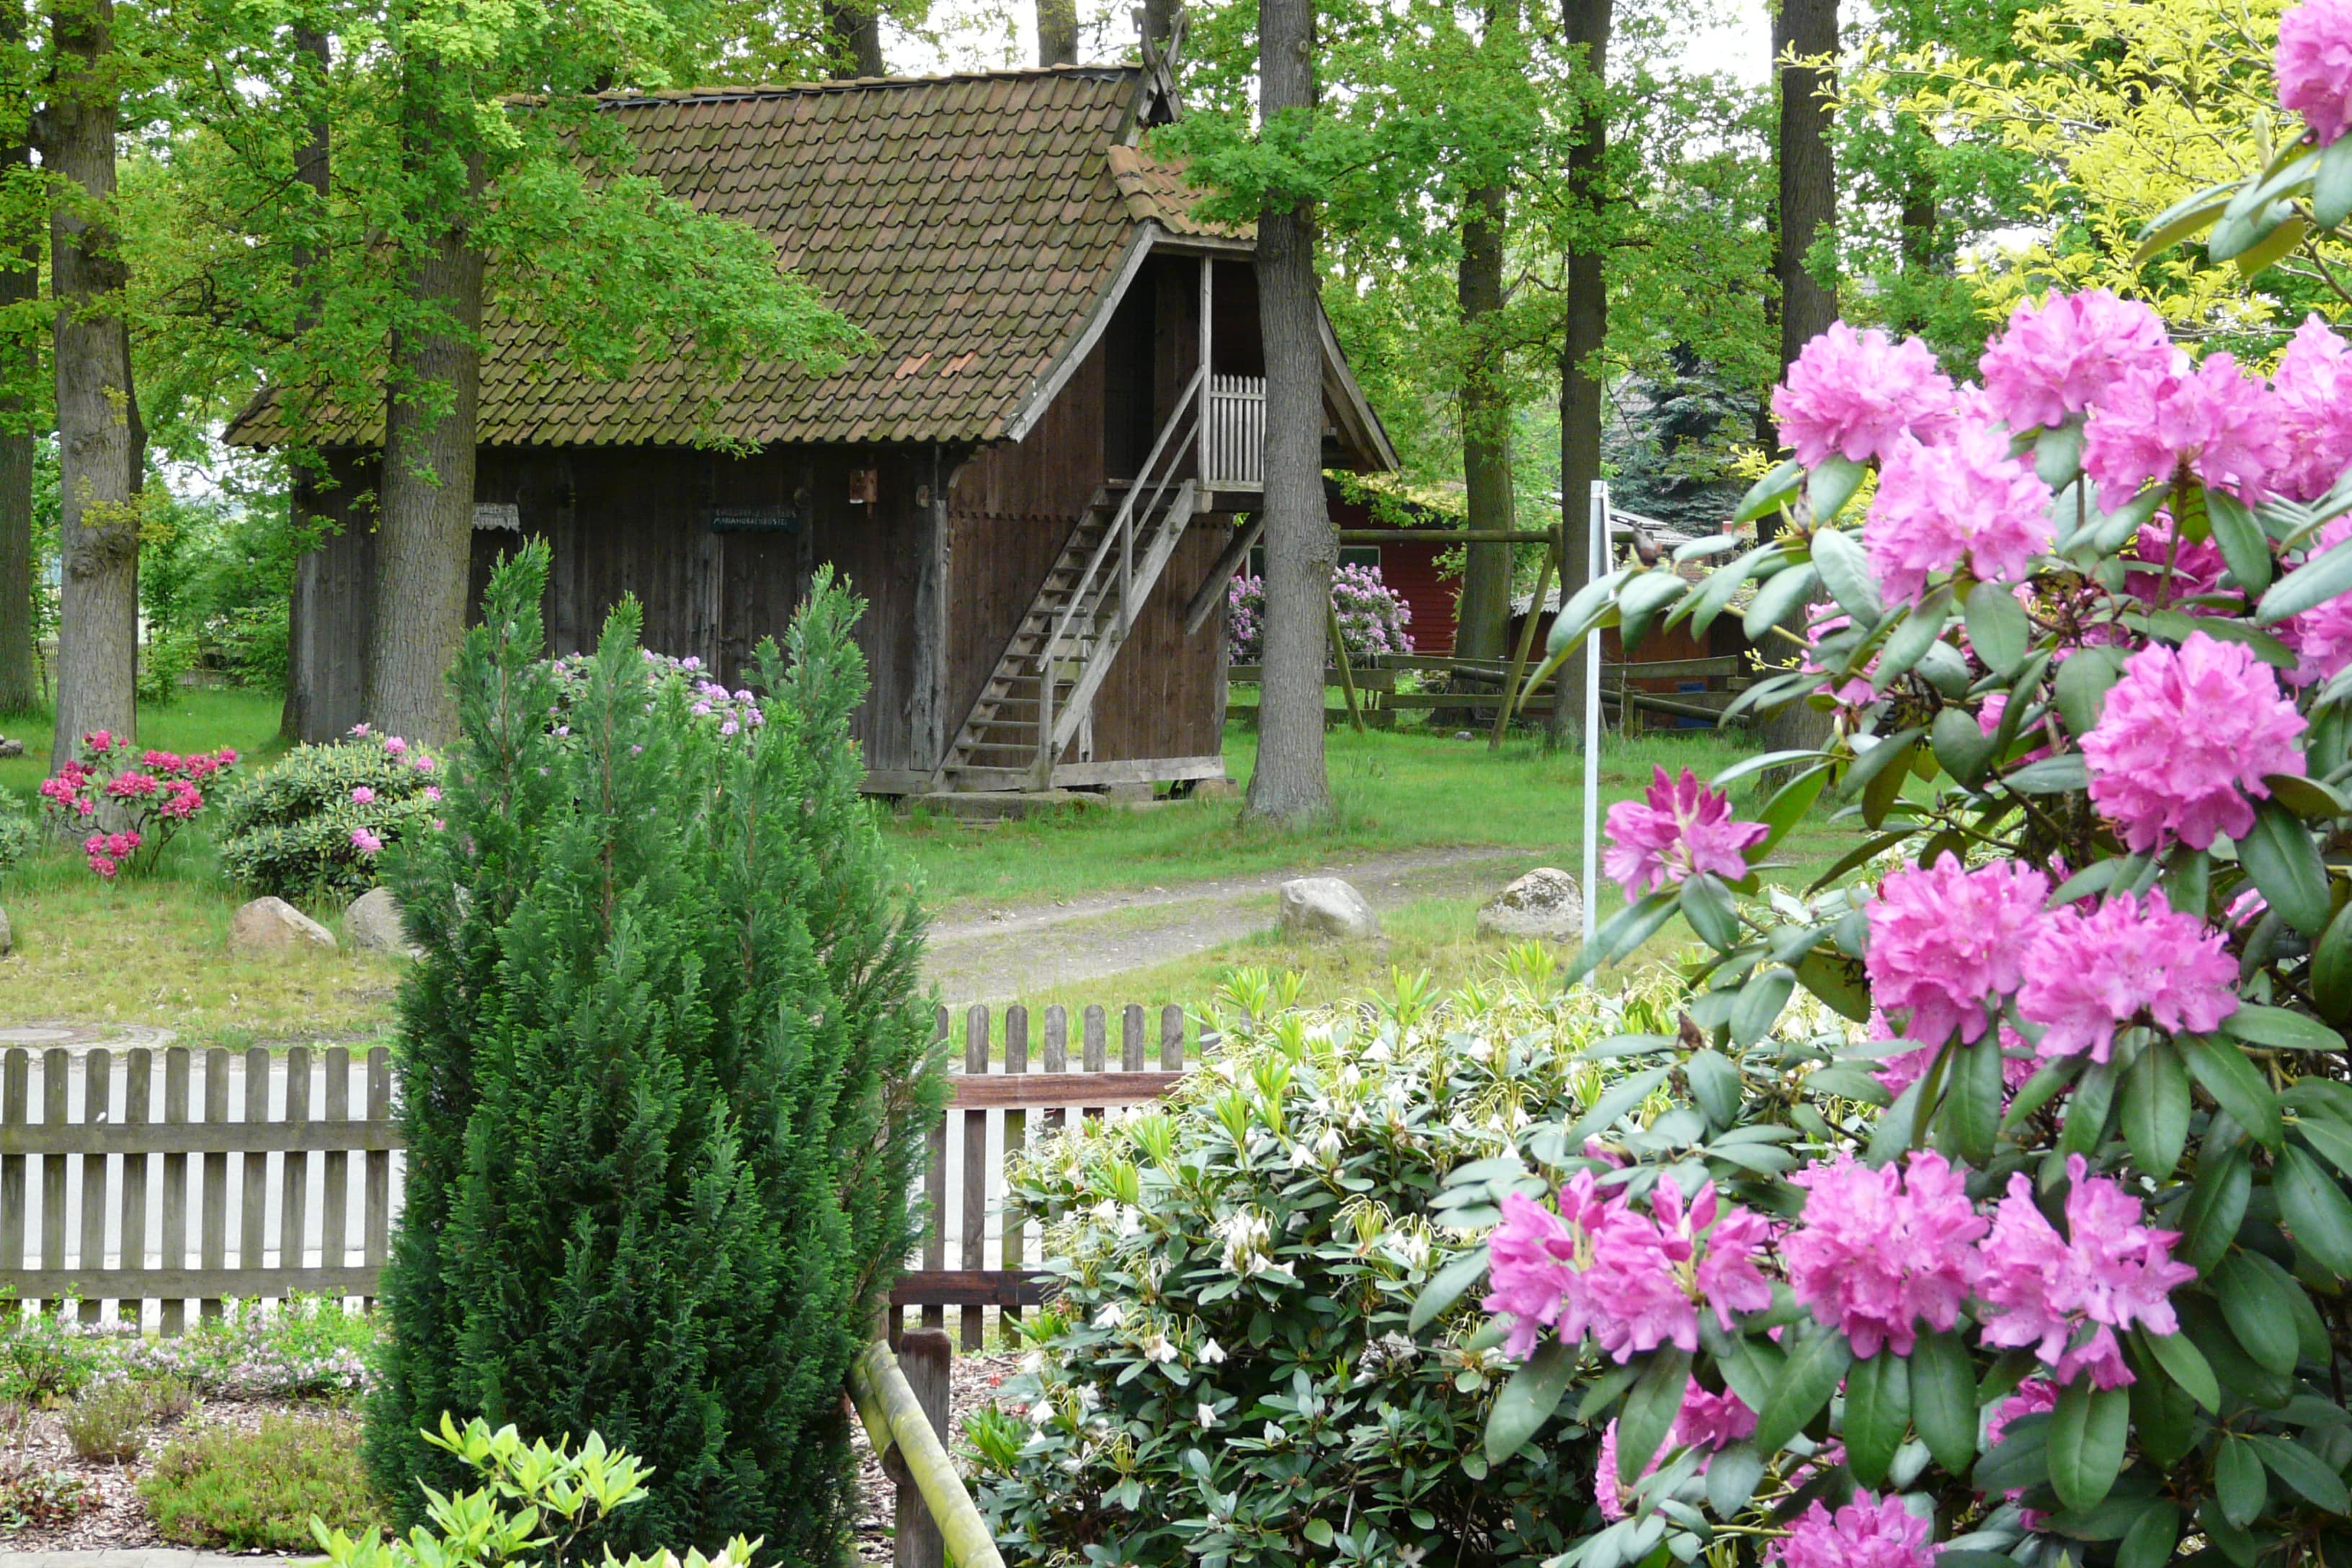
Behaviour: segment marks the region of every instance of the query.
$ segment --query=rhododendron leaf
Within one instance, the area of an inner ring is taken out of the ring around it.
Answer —
[[[2320,779],[2292,773],[2276,773],[2264,776],[2263,784],[2284,805],[2307,820],[2321,821],[2352,815],[2352,803],[2339,788]]]
[[[2219,1153],[2212,1152],[2210,1139],[2182,1220],[2183,1237],[2179,1257],[2209,1276],[2236,1239],[2252,1191],[2252,1170],[2242,1146],[2233,1146]]]
[[[2011,1132],[2068,1086],[2084,1065],[2084,1058],[2068,1057],[2044,1063],[2021,1089],[2011,1101],[2004,1116],[2001,1131]]]
[[[1965,1344],[1957,1331],[1928,1331],[1918,1334],[1909,1365],[1911,1416],[1918,1434],[1940,1466],[1955,1475],[1963,1474],[1976,1457],[1979,1423],[1976,1379]]]
[[[2347,540],[2309,559],[2273,584],[2261,597],[2255,618],[2262,625],[2271,625],[2312,609],[2352,591],[2352,540]]]
[[[1915,730],[1898,738],[1896,761],[1878,770],[1862,794],[1863,816],[1866,825],[1874,830],[1883,827],[1926,750],[1924,736]]]
[[[2107,693],[2119,679],[2123,657],[2115,648],[2104,646],[2079,650],[2059,666],[2053,686],[2053,699],[2068,731],[2078,738],[2088,733],[2096,724]]]
[[[2352,1130],[2336,1122],[2325,1115],[2301,1115],[2294,1126],[2297,1133],[2341,1172],[2352,1176]]]
[[[2300,662],[2298,655],[2275,637],[2239,622],[2207,614],[2192,614],[2182,609],[2170,607],[2122,616],[2125,625],[2146,630],[2159,640],[2177,646],[2200,633],[2218,640],[2243,645],[2259,658],[2281,670],[2294,670]]]
[[[2191,1110],[2191,1091],[2186,1072],[2168,1043],[2160,1040],[2151,1043],[2134,1063],[2126,1075],[2122,1107],[2122,1124],[2127,1146],[2144,1173],[2162,1182],[2178,1165],[2185,1145]]]
[[[2271,908],[2302,934],[2315,939],[2323,934],[2334,912],[2326,871],[2310,835],[2295,815],[2275,801],[2263,801],[2257,806],[2253,825],[2237,843],[2238,858]]]
[[[1918,1102],[1926,1081],[1924,1078],[1906,1086],[1877,1120],[1865,1152],[1865,1163],[1877,1165],[1898,1157],[1912,1146],[1917,1125]],[[1841,1137],[1824,1122],[1819,1129],[1808,1128],[1817,1137]],[[1801,1103],[1791,1109],[1791,1118],[1801,1122],[1811,1108]]]
[[[2009,587],[1993,582],[1978,584],[1969,595],[1965,606],[1965,624],[1970,646],[1990,669],[2000,675],[2014,668],[2025,657],[2031,640],[2031,626],[2023,609]]]
[[[2311,182],[2310,197],[2315,222],[2323,229],[2334,229],[2352,215],[2352,148],[2347,148],[2341,137],[2322,152]]]
[[[2193,1342],[2184,1334],[2158,1335],[2142,1331],[2134,1332],[2135,1342],[2143,1347],[2148,1357],[2184,1392],[2210,1413],[2220,1413],[2220,1389],[2210,1363]]]
[[[1960,708],[1946,708],[1937,713],[1931,731],[1933,752],[1940,765],[1956,781],[1967,786],[1979,783],[1990,768],[1998,742],[1995,738],[1983,733],[1974,715]]]
[[[1860,625],[1874,626],[1885,612],[1878,587],[1862,547],[1852,535],[1834,528],[1821,528],[1811,539],[1811,561],[1840,606]],[[1859,473],[1859,465],[1850,465]]]
[[[1764,1460],[1751,1443],[1740,1442],[1722,1450],[1709,1460],[1705,1479],[1708,1507],[1719,1520],[1731,1521],[1742,1511],[1752,1498],[1764,1471]]]
[[[2129,1424],[2128,1396],[2123,1389],[2099,1390],[2084,1376],[2062,1391],[2052,1415],[2046,1446],[2050,1481],[2067,1509],[2079,1511],[2095,1507],[2106,1497],[2121,1469]]]
[[[1489,1262],[1487,1247],[1482,1245],[1450,1260],[1433,1275],[1416,1300],[1408,1321],[1408,1332],[1416,1333],[1450,1309],[1460,1297],[1485,1278]]]
[[[2235,1043],[2184,1034],[2175,1040],[2196,1080],[2241,1128],[2266,1147],[2275,1152],[2284,1137],[2275,1093]]]
[[[1767,555],[1784,556],[1787,552],[1775,543],[1754,548],[1736,561],[1711,573],[1695,595],[1686,601],[1695,635],[1704,639],[1713,622]]]
[[[1727,1128],[1737,1120],[1744,1096],[1744,1084],[1738,1070],[1726,1057],[1710,1048],[1694,1052],[1684,1063],[1685,1075],[1693,1098],[1717,1128]]]
[[[1677,910],[1675,889],[1670,887],[1648,894],[1620,910],[1601,923],[1591,942],[1573,959],[1563,975],[1563,984],[1572,984],[1593,969],[1634,950],[1671,919]]]
[[[2214,1468],[2215,1496],[2226,1518],[2242,1527],[2252,1523],[2261,1514],[2267,1501],[2268,1479],[2258,1455],[2243,1437],[2224,1434],[2216,1455]]]
[[[1751,1046],[1766,1037],[1784,1009],[1795,985],[1795,975],[1786,967],[1776,965],[1761,970],[1746,984],[1729,1021],[1733,1041],[1743,1047]]]
[[[1806,1092],[1817,1098],[1834,1098],[1858,1101],[1884,1107],[1891,1104],[1892,1097],[1874,1074],[1854,1066],[1830,1065],[1814,1068],[1803,1080]]]
[[[1769,1454],[1785,1447],[1828,1403],[1853,1360],[1852,1348],[1845,1335],[1836,1329],[1817,1323],[1787,1336],[1794,1340],[1769,1398],[1759,1415],[1754,1439],[1759,1450]]]
[[[1804,484],[1807,475],[1803,466],[1792,459],[1782,462],[1753,484],[1743,497],[1732,521],[1736,522],[1752,521],[1778,510]]]
[[[1951,1064],[1939,1121],[1949,1140],[1951,1151],[1967,1163],[1980,1168],[1990,1163],[1995,1150],[2001,1112],[2003,1071],[1998,1031],[1989,1031],[1976,1042],[1958,1048]]]
[[[1801,762],[1820,763],[1826,759],[1820,750],[1790,749],[1771,752],[1748,757],[1717,773],[1709,782],[1709,787],[1717,792],[1727,791],[1733,783],[1765,770]]]
[[[1743,618],[1743,628],[1751,642],[1762,644],[1769,634],[1769,629],[1787,619],[1811,600],[1822,585],[1817,569],[1809,562],[1786,567],[1762,583]]]
[[[2299,1355],[2300,1342],[2291,1294],[2293,1287],[2281,1269],[2259,1255],[2240,1249],[2232,1251],[2212,1274],[2213,1294],[2233,1338],[2253,1362],[2265,1370],[2283,1376],[2293,1373]]]
[[[2295,1051],[2341,1051],[2347,1048],[2343,1036],[2317,1020],[2288,1009],[2252,1004],[2243,1004],[2220,1026],[2225,1033],[2258,1045]]]
[[[1848,800],[1861,796],[1870,783],[1883,773],[1908,765],[1910,747],[1925,734],[1925,726],[1913,726],[1888,737],[1878,738],[1868,749],[1860,751],[1847,769],[1841,785],[1841,792]]]
[[[2088,765],[2080,752],[2070,752],[2036,760],[2001,776],[2001,783],[2020,794],[2042,795],[2072,793],[2088,789],[2089,780]]]
[[[2213,539],[2238,585],[2250,595],[2260,595],[2272,581],[2273,563],[2268,539],[2252,510],[2232,496],[2219,490],[2207,490],[2205,502]]]
[[[1951,609],[1952,591],[1948,585],[1941,585],[1930,591],[1902,620],[1888,637],[1873,678],[1874,688],[1884,691],[1895,677],[1911,670],[1940,637]]]
[[[1808,507],[1814,528],[1824,529],[1843,511],[1860,487],[1868,471],[1864,464],[1841,456],[1831,456],[1816,465],[1808,476],[1806,487]]]
[[[2278,1436],[2264,1434],[2247,1438],[2264,1466],[2308,1501],[2329,1513],[2341,1515],[2352,1510],[2352,1498],[2339,1474],[2313,1451]]]
[[[1628,1394],[1618,1420],[1616,1453],[1619,1480],[1623,1486],[1634,1483],[1661,1448],[1681,1409],[1690,1379],[1691,1354],[1668,1344],[1652,1352],[1643,1369]]]
[[[2242,181],[2233,181],[2206,188],[2181,200],[2149,222],[2129,264],[2136,268],[2213,223],[2242,187]]]
[[[1719,952],[1730,949],[1741,940],[1742,932],[1735,902],[1721,879],[1709,873],[1700,873],[1688,878],[1681,884],[1679,905],[1683,916],[1701,940]]]
[[[2104,1137],[2112,1107],[2115,1069],[2113,1063],[2095,1063],[2084,1073],[2068,1101],[2056,1146],[2051,1156],[2053,1161],[2066,1155],[2093,1152]]]
[[[2052,1418],[2048,1413],[2036,1412],[2007,1422],[2000,1441],[1976,1463],[1971,1478],[1976,1489],[1992,1495],[2031,1488],[2048,1479],[2048,1448]]]
[[[1809,812],[1830,778],[1831,764],[1823,761],[1802,771],[1779,788],[1758,813],[1756,818],[1771,831],[1751,853],[1751,859],[1768,854]]]
[[[2047,906],[2053,909],[2107,891],[2135,866],[2133,857],[2112,857],[2094,861],[2092,865],[2065,879],[2051,894]]]
[[[1591,582],[1572,595],[1556,616],[1547,638],[1547,654],[1555,656],[1573,648],[1612,605],[1617,590],[1629,574],[1622,569]]]
[[[2297,1245],[2321,1266],[2340,1278],[2352,1278],[2352,1199],[2347,1199],[2340,1185],[2307,1153],[2292,1143],[2281,1150],[2273,1170],[2273,1189],[2279,1203],[2281,1215]]]
[[[1601,1411],[1616,1400],[1641,1373],[1642,1368],[1639,1364],[1610,1365],[1604,1361],[1607,1370],[1596,1375],[1584,1393],[1574,1413],[1576,1421],[1589,1423]]]
[[[2294,249],[2307,231],[2309,226],[2298,216],[2294,216],[2289,203],[2280,202],[2268,210],[2264,218],[2278,225],[2255,243],[2232,258],[2242,278],[2252,279]]]
[[[1670,1068],[1659,1066],[1627,1078],[1608,1088],[1570,1130],[1569,1142],[1580,1148],[1585,1140],[1605,1131],[1668,1078]]]
[[[1561,1345],[1556,1338],[1546,1338],[1528,1362],[1517,1368],[1497,1394],[1489,1414],[1484,1442],[1484,1455],[1490,1464],[1501,1464],[1537,1435],[1556,1411],[1572,1378],[1578,1360],[1578,1350]]]
[[[2135,1521],[2126,1532],[2116,1551],[2113,1568],[2161,1568],[2172,1559],[2179,1540],[2182,1515],[2177,1505],[2160,1499],[2141,1502]]]
[[[1804,953],[1794,965],[1797,977],[1810,993],[1846,1019],[1858,1023],[1868,1021],[1871,1010],[1871,999],[1861,964],[1841,953],[1817,947]]]
[[[2214,261],[2231,260],[2242,255],[2275,232],[2287,215],[2285,203],[2273,203],[2258,210],[2231,216],[2226,210],[2206,240],[2207,255]]]
[[[1636,574],[1618,593],[1616,599],[1620,617],[1623,645],[1630,649],[1641,642],[1659,612],[1683,597],[1691,587],[1679,574],[1668,570],[1659,569]]]
[[[1907,1429],[1910,1416],[1909,1376],[1906,1363],[1887,1345],[1882,1345],[1877,1354],[1853,1363],[1846,1374],[1843,1429],[1849,1468],[1859,1484],[1874,1489],[1883,1486],[1886,1470]]]
[[[2065,424],[2043,428],[2033,442],[2033,464],[2036,475],[2043,484],[2053,489],[2062,489],[2080,474],[2084,437],[2082,425],[2077,421]]]

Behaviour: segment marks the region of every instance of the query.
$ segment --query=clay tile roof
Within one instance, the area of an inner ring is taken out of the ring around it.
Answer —
[[[654,360],[613,381],[572,366],[553,330],[490,309],[478,411],[483,445],[683,444],[717,436],[759,443],[972,441],[1000,438],[1048,370],[1075,344],[1145,221],[1185,236],[1222,232],[1193,219],[1182,174],[1118,142],[1135,90],[1136,68],[1112,65],[610,97],[605,104],[633,132],[641,170],[707,211],[740,219],[768,235],[781,258],[872,338],[875,347],[830,377],[755,363],[729,387],[710,386],[680,360]],[[232,424],[232,443],[271,447],[292,438],[267,395]],[[380,415],[322,432],[325,445],[372,444],[381,439]]]

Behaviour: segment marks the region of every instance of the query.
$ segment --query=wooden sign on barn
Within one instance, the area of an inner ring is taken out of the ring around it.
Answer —
[[[707,211],[736,216],[771,237],[779,257],[872,337],[873,350],[832,376],[755,364],[728,387],[699,386],[682,362],[655,362],[617,381],[573,369],[550,331],[491,310],[482,374],[475,544],[476,600],[492,563],[531,535],[553,549],[544,615],[553,652],[585,649],[623,593],[643,601],[647,647],[701,658],[732,685],[761,637],[781,636],[819,563],[834,563],[870,605],[860,631],[874,685],[857,724],[875,792],[1177,783],[1223,775],[1223,611],[1190,617],[1233,570],[1233,521],[1259,504],[1264,384],[1251,233],[1197,220],[1182,174],[1142,149],[1143,131],[1175,111],[1164,75],[1113,65],[608,97],[638,149],[640,170]],[[302,733],[322,740],[362,721],[373,559],[371,505],[379,429],[352,425],[326,453],[331,479],[319,508],[336,530],[300,566],[291,674]],[[1326,328],[1326,464],[1343,470],[1392,469],[1395,456]],[[232,441],[267,447],[291,439],[267,396],[232,426]]]

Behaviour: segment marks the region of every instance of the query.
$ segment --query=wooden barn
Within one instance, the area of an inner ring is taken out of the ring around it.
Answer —
[[[1264,385],[1251,234],[1197,221],[1181,175],[1142,150],[1144,129],[1175,112],[1168,76],[1132,66],[1085,66],[613,98],[646,172],[706,210],[735,216],[770,236],[781,258],[871,336],[876,349],[833,376],[754,366],[708,409],[682,365],[658,363],[617,382],[570,369],[558,344],[492,309],[482,376],[474,559],[477,595],[498,555],[533,535],[552,546],[544,617],[554,652],[585,649],[623,593],[644,602],[647,647],[701,658],[732,684],[761,638],[781,634],[820,563],[832,563],[870,603],[861,631],[874,687],[857,726],[876,793],[1171,784],[1223,776],[1224,583],[1236,564],[1233,521],[1260,500]],[[332,483],[320,506],[339,530],[300,564],[291,678],[305,737],[331,738],[362,720],[371,612],[373,432],[328,453]],[[1327,328],[1325,462],[1338,470],[1392,469],[1395,457]],[[289,439],[266,397],[232,427],[231,440],[261,447]]]

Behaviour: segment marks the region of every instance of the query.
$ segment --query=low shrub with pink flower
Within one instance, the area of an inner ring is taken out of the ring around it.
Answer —
[[[1415,1313],[1425,1325],[1476,1300],[1517,1372],[1491,1410],[1482,1458],[1491,1463],[1605,1426],[1592,1527],[1552,1568],[1777,1562],[1797,1568],[2316,1563],[2352,1553],[2352,341],[2322,318],[2294,323],[2274,367],[2171,341],[2153,310],[2097,291],[2027,300],[1985,346],[1976,384],[1953,384],[1923,344],[1841,324],[1804,352],[1773,404],[1795,458],[1759,482],[1739,509],[1764,542],[1696,582],[1632,565],[1580,593],[1559,617],[1554,663],[1605,626],[1708,627],[1741,602],[1749,636],[1803,624],[1803,647],[1738,700],[1759,711],[1804,701],[1828,716],[1829,741],[1702,779],[1667,780],[1610,814],[1607,865],[1626,893],[1571,971],[1622,960],[1677,916],[1696,939],[1671,1026],[1604,1041],[1579,1114],[1516,1129],[1507,1153],[1458,1169],[1444,1198],[1462,1241]],[[2282,24],[2276,78],[2303,133],[2237,187],[2324,231],[2352,210],[2352,0],[2312,0]],[[1832,805],[1870,835],[1808,888],[1775,877],[1774,847],[1801,817]],[[2212,200],[2214,258],[2244,242],[2247,201]]]
[[[85,735],[79,747],[37,791],[45,814],[63,819],[79,844],[90,871],[106,879],[151,868],[172,838],[206,807],[206,790],[237,763],[234,749],[186,754],[137,748],[133,742],[102,730]]]
[[[301,746],[234,791],[224,805],[219,837],[223,869],[243,890],[300,901],[346,902],[376,885],[380,855],[408,834],[430,830],[439,816],[439,762],[426,747],[362,723],[341,742]]]
[[[1352,658],[1413,652],[1411,607],[1397,591],[1386,584],[1378,566],[1350,563],[1334,570],[1330,598],[1340,626],[1342,643]],[[1228,584],[1228,620],[1229,658],[1235,664],[1255,665],[1262,660],[1265,610],[1265,582],[1255,574],[1237,574]]]

